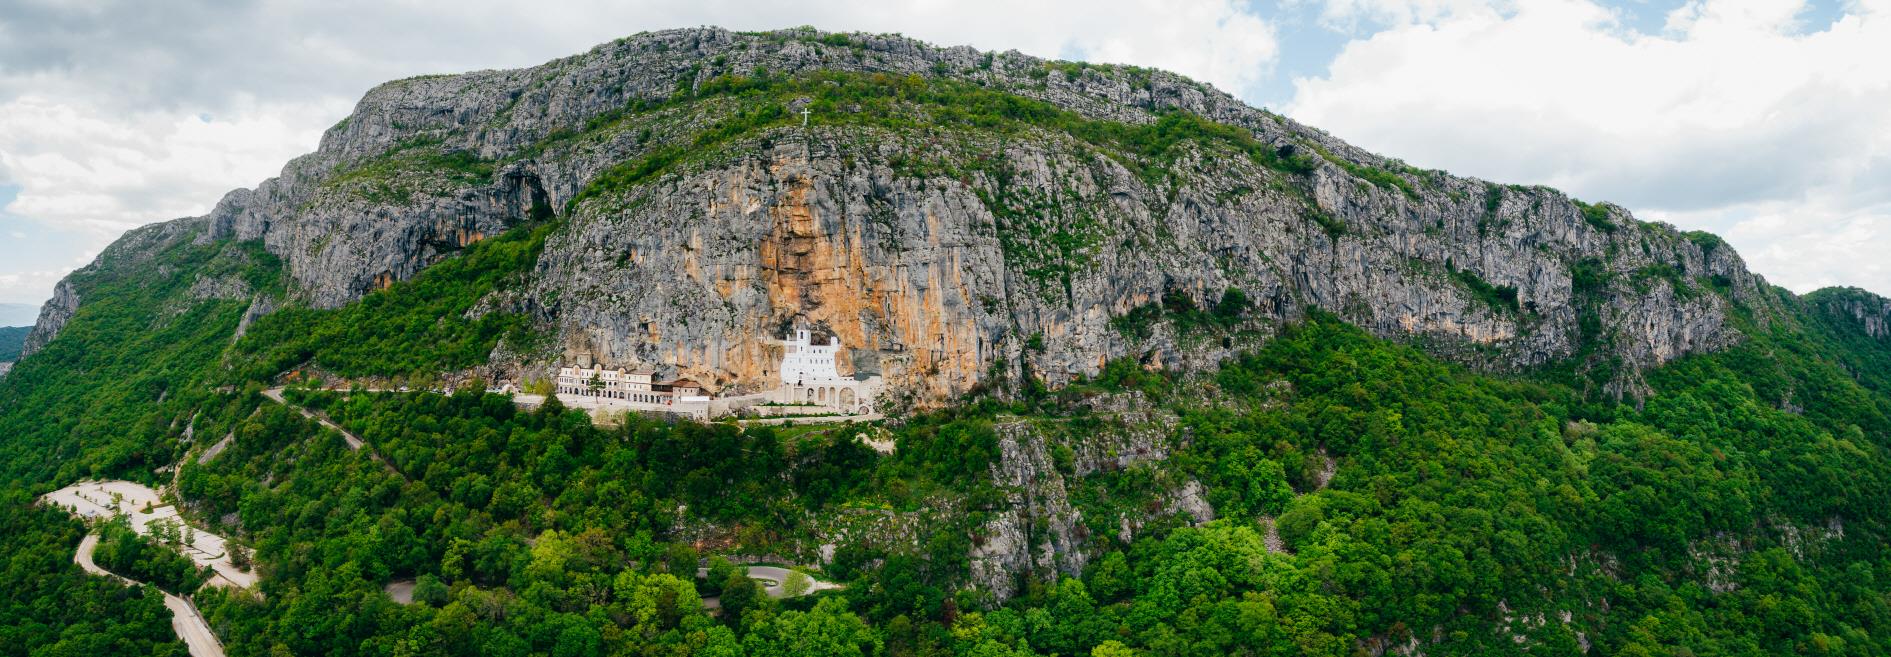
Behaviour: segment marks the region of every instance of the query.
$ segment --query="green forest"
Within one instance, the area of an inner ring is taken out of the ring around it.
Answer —
[[[26,336],[30,331],[32,327],[0,327],[0,362],[9,362],[18,360],[24,344]]]

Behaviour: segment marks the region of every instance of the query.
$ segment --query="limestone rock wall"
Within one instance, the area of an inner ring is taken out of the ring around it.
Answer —
[[[730,161],[652,181],[620,205],[587,204],[547,246],[533,295],[564,332],[568,349],[614,363],[651,367],[741,391],[768,387],[779,355],[764,339],[800,324],[840,337],[858,363],[923,399],[946,399],[992,376],[1035,376],[1053,384],[1098,373],[1109,359],[1131,357],[1166,366],[1209,367],[1248,343],[1193,340],[1170,329],[1134,336],[1118,319],[1177,293],[1204,309],[1235,288],[1253,302],[1253,325],[1262,330],[1321,308],[1385,336],[1426,335],[1446,354],[1497,368],[1526,368],[1570,357],[1583,339],[1604,340],[1629,365],[1645,367],[1736,342],[1725,298],[1705,290],[1716,276],[1739,288],[1758,284],[1726,251],[1709,253],[1665,226],[1638,223],[1616,210],[1610,231],[1589,224],[1572,201],[1550,190],[1500,188],[1469,180],[1439,179],[1437,192],[1417,198],[1361,184],[1332,164],[1312,174],[1317,209],[1282,186],[1288,176],[1224,154],[1197,153],[1176,168],[1187,173],[1168,189],[1153,187],[1110,158],[1054,134],[1006,142],[969,138],[910,146],[898,135],[867,127],[816,129],[802,138],[824,145],[810,157],[790,130],[729,147]],[[903,175],[888,163],[923,156],[968,161],[1001,152],[1003,181],[982,171],[958,179]],[[1465,281],[1515,289],[1513,304],[1492,304]],[[1578,267],[1593,267],[1607,281],[1591,291],[1576,289]],[[1036,208],[1020,215],[988,204],[1000,192]],[[1337,236],[1307,215],[1326,212],[1346,227]],[[1593,314],[1606,334],[1582,336],[1583,314]],[[1612,383],[1616,394],[1639,393],[1639,378]],[[1081,244],[1069,252],[1055,252],[1060,238]]]
[[[1596,358],[1628,365],[1612,392],[1636,394],[1640,369],[1740,340],[1727,319],[1731,302],[1762,308],[1774,301],[1732,251],[1605,205],[1601,217],[1554,190],[1503,186],[1405,167],[1176,75],[1126,67],[1055,67],[1021,54],[934,47],[902,37],[853,35],[837,41],[806,30],[748,34],[705,28],[641,34],[530,69],[415,78],[382,84],[278,177],[226,196],[206,218],[210,237],[260,241],[284,262],[299,302],[331,308],[408,277],[469,244],[555,211],[565,224],[549,241],[530,294],[489,304],[532,314],[558,335],[561,352],[698,379],[724,392],[767,388],[779,354],[767,339],[798,323],[839,337],[848,349],[844,370],[884,374],[895,393],[923,402],[941,402],[997,376],[1058,382],[1097,372],[1108,359],[1130,357],[1165,366],[1207,367],[1312,309],[1333,313],[1385,337],[1418,336],[1443,355],[1495,369],[1531,367],[1575,356],[1585,342],[1607,342]],[[733,110],[713,102],[660,105],[719,76],[793,74],[822,70],[953,79],[1045,101],[1090,118],[1144,124],[1179,109],[1241,128],[1280,154],[1312,157],[1312,172],[1285,174],[1238,153],[1191,144],[1157,164],[1167,175],[1152,180],[1129,167],[1134,157],[1094,149],[1061,133],[986,134],[851,124],[776,129],[697,149],[668,170],[601,198],[569,203],[605,172],[722,124]],[[1208,308],[1232,288],[1254,301],[1238,340],[1203,340],[1159,321],[1145,332],[1125,331],[1118,319],[1175,294]],[[76,303],[70,289],[48,309],[34,345],[50,338]],[[509,354],[505,371],[530,371],[564,355]],[[628,105],[665,107],[634,126],[611,123]],[[1367,169],[1397,176],[1398,187],[1364,178]],[[934,161],[957,174],[911,169],[916,160]]]
[[[1017,575],[1028,573],[1045,578],[1080,575],[1087,561],[1079,531],[1083,515],[1071,506],[1063,477],[1053,468],[1045,440],[1026,423],[998,426],[1001,459],[992,466],[993,483],[1007,494],[1007,506],[993,512],[993,517],[975,536],[970,558],[972,582],[1001,601],[1014,595]]]
[[[1153,522],[1175,521],[1199,525],[1216,519],[1201,482],[1164,472],[1166,456],[1189,438],[1173,414],[1155,407],[1134,393],[1096,397],[1083,409],[1072,408],[1076,418],[1038,424],[1023,421],[997,425],[999,459],[990,466],[993,485],[1003,494],[1003,501],[989,510],[988,519],[974,531],[970,555],[970,585],[1002,601],[1013,596],[1022,575],[1047,580],[1062,576],[1079,576],[1091,559],[1108,550],[1128,546]],[[1131,466],[1155,469],[1157,486],[1145,501],[1117,501],[1118,508],[1100,507],[1093,479]],[[1086,485],[1091,487],[1088,508],[1074,503]],[[1060,422],[1084,422],[1082,429],[1053,426]],[[1064,462],[1052,454],[1061,451],[1069,458]],[[1108,531],[1093,532],[1091,527],[1109,527]]]
[[[24,339],[20,356],[21,360],[30,356],[52,341],[77,311],[80,299],[70,279],[59,281],[55,287],[53,297],[43,305],[39,316],[33,328]]]

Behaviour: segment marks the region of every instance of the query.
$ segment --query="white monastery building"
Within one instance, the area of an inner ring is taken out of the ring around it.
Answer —
[[[818,406],[849,414],[872,413],[873,398],[879,392],[880,380],[877,376],[864,379],[857,377],[844,377],[837,372],[836,361],[840,347],[839,339],[831,337],[826,345],[813,344],[808,330],[797,330],[791,339],[782,341],[784,351],[780,369],[781,384],[773,396],[773,401],[782,404],[804,404]]]
[[[612,399],[645,404],[670,404],[680,401],[706,401],[710,398],[703,395],[701,385],[686,379],[663,383],[653,381],[653,373],[646,371],[627,371],[621,368],[609,369],[594,365],[589,368],[578,366],[561,366],[557,380],[557,394]]]
[[[556,395],[581,405],[665,412],[701,419],[728,414],[760,404],[767,407],[808,407],[815,412],[854,415],[874,413],[873,401],[882,386],[880,377],[841,376],[836,365],[841,347],[838,338],[830,338],[827,344],[814,344],[808,330],[796,330],[792,338],[779,341],[783,349],[778,388],[768,392],[719,399],[707,393],[700,384],[685,378],[665,383],[654,381],[654,372],[589,365],[560,366],[556,381]]]

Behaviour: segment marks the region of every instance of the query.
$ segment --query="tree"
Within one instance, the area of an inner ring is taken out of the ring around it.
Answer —
[[[614,586],[619,603],[645,637],[654,637],[663,632],[676,628],[684,617],[702,615],[702,602],[691,582],[667,573],[643,576],[627,571],[617,576]]]
[[[249,571],[252,565],[251,550],[245,545],[235,541],[228,541],[226,544],[227,551],[230,557],[232,565],[242,570]]]
[[[436,607],[440,607],[446,604],[450,597],[450,589],[438,578],[431,574],[422,574],[417,579],[412,593],[414,601]]]
[[[745,568],[729,575],[722,583],[720,602],[724,620],[732,626],[742,627],[744,618],[756,609],[768,609],[773,603],[759,582],[746,576]]]
[[[798,597],[809,592],[812,586],[812,580],[807,574],[796,570],[790,571],[781,584],[784,597]]]
[[[1107,603],[1116,601],[1137,589],[1134,572],[1130,568],[1123,552],[1113,551],[1106,555],[1086,573],[1090,583],[1089,590],[1098,601]]]
[[[442,558],[440,569],[441,575],[449,582],[456,582],[463,579],[466,560],[466,553],[470,546],[467,540],[455,538],[449,543]]]
[[[743,577],[742,570],[722,556],[714,556],[709,559],[702,593],[707,596],[720,595],[725,582],[729,581],[731,577]]]
[[[743,642],[749,657],[855,657],[878,654],[882,646],[881,638],[858,617],[846,609],[846,603],[837,598],[822,599],[810,612],[788,611],[757,624]]]
[[[698,553],[693,547],[686,543],[679,542],[671,544],[664,554],[664,565],[666,572],[681,577],[695,578],[699,561]]]

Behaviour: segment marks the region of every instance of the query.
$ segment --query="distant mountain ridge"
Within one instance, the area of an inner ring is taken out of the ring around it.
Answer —
[[[17,327],[0,327],[0,362],[10,362],[18,359],[24,345],[25,337],[31,331],[31,326],[19,326]]]
[[[31,326],[36,322],[40,308],[29,304],[11,303],[0,303],[0,326]]]

